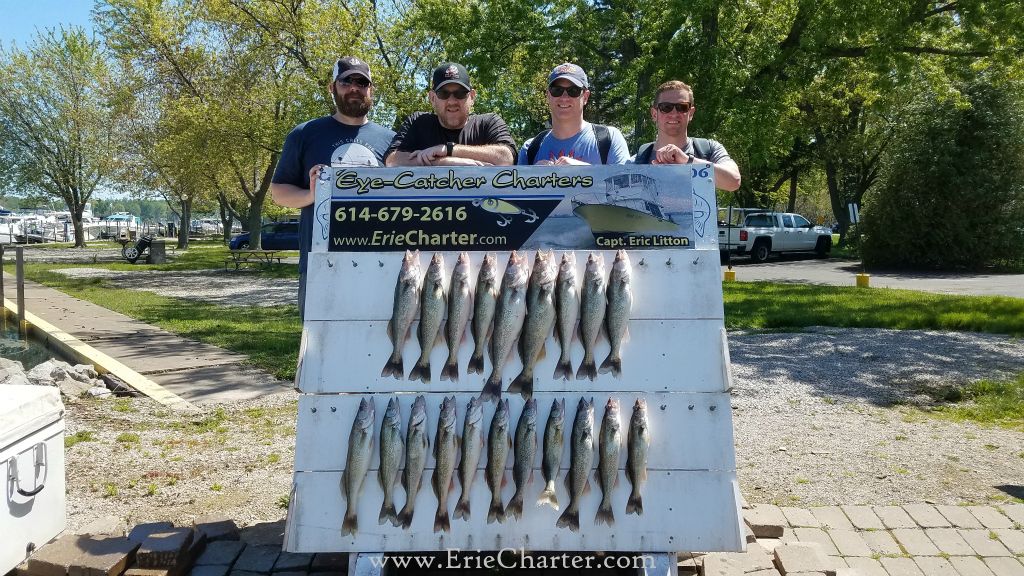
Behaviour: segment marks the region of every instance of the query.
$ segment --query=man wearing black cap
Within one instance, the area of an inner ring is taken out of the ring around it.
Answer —
[[[321,166],[382,166],[384,154],[394,135],[393,131],[368,120],[367,115],[372,107],[374,90],[370,69],[365,62],[356,57],[346,56],[336,61],[328,88],[335,105],[335,112],[331,115],[310,120],[295,127],[287,136],[271,185],[272,198],[279,205],[292,208],[301,208],[300,225],[299,301],[300,319],[304,311],[307,254],[310,249],[314,219],[312,206],[315,194],[310,185]]]
[[[588,77],[582,68],[572,63],[565,63],[555,67],[549,75],[546,96],[551,115],[551,130],[545,131],[525,142],[519,153],[518,164],[531,165],[562,165],[623,164],[629,157],[628,148],[625,140],[618,128],[588,123],[583,118],[583,110],[590,96]]]
[[[433,113],[416,112],[409,116],[401,125],[385,156],[387,166],[512,165],[516,150],[516,145],[504,121],[494,113],[476,115],[470,114],[477,93],[472,88],[468,74],[461,64],[445,63],[435,69],[432,76],[432,88],[429,99],[434,109]]]

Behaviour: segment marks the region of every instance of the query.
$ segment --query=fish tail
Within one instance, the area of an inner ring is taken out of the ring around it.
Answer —
[[[433,530],[435,533],[444,531],[449,533],[451,529],[448,511],[442,502],[438,509],[435,518]]]
[[[404,378],[404,373],[403,360],[400,354],[393,354],[386,363],[381,373],[381,377],[394,377],[400,380]]]
[[[568,527],[571,531],[576,532],[579,530],[579,511],[575,506],[571,506],[565,510],[556,522],[556,526],[560,528]]]
[[[469,361],[467,368],[467,374],[472,374],[476,373],[483,374],[484,362],[482,351],[479,353],[475,350]]]
[[[627,514],[635,514],[639,516],[643,514],[643,503],[641,494],[637,492],[638,493],[631,493],[626,505],[625,512]]]
[[[533,389],[533,378],[532,371],[528,372],[525,370],[513,380],[506,391],[510,393],[520,393],[524,398],[528,400],[532,397]]]
[[[614,515],[610,504],[606,504],[602,503],[596,515],[595,523],[599,524],[603,523],[613,527],[614,524]]]
[[[492,501],[488,513],[487,523],[490,524],[496,522],[503,523],[506,518],[505,511],[501,503],[500,499],[492,499]]]
[[[597,374],[596,364],[592,357],[590,358],[585,358],[583,362],[580,366],[576,374],[576,379],[581,380],[588,377],[592,381],[596,378]]]
[[[522,517],[524,500],[522,496],[518,491],[512,498],[504,510],[505,515],[519,520]]]
[[[559,504],[557,498],[557,494],[555,490],[553,482],[547,484],[545,488],[539,496],[537,501],[537,505],[550,505],[555,511],[559,510]]]
[[[479,398],[482,401],[495,401],[500,400],[502,392],[501,387],[501,377],[495,373],[486,381]]]
[[[464,519],[468,521],[470,518],[470,501],[464,493],[457,503],[453,514],[455,519]]]
[[[608,356],[600,366],[599,373],[606,373],[611,371],[614,376],[619,376],[621,373],[621,357],[616,354],[610,353]]]
[[[378,520],[380,525],[382,525],[389,521],[394,525],[398,526],[396,509],[393,502],[385,501],[382,505]]]
[[[353,511],[346,511],[341,531],[342,536],[355,534],[358,528],[357,517]]]
[[[449,380],[453,382],[458,382],[459,374],[457,357],[456,359],[449,359],[445,364],[441,372],[440,378],[442,381]]]
[[[569,380],[573,374],[572,368],[570,360],[567,358],[565,359],[560,359],[557,364],[552,378],[556,380],[560,378],[564,380]]]
[[[414,510],[407,503],[403,510],[398,514],[397,519],[398,524],[396,526],[400,525],[404,529],[408,529],[411,524]]]
[[[409,381],[420,380],[425,383],[430,383],[430,364],[429,357],[426,361],[420,360],[416,363],[409,376]]]

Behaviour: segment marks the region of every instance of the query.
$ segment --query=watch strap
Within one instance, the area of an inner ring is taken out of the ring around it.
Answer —
[[[446,156],[451,157],[453,154],[455,144],[456,143],[448,141],[450,142],[446,142]]]

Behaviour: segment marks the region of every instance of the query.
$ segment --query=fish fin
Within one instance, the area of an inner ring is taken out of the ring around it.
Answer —
[[[599,373],[606,373],[610,371],[614,376],[618,377],[621,373],[621,357],[615,356],[611,352],[600,366]]]
[[[625,510],[625,514],[635,514],[639,516],[643,514],[643,507],[642,496],[638,493],[634,494],[631,494],[627,502]]]
[[[442,320],[437,333],[432,344],[431,349],[437,346],[446,340],[445,335],[446,331],[445,326],[448,320]]]
[[[438,477],[439,472],[437,468],[435,468],[432,477],[431,486],[434,493],[438,500],[441,501],[442,497],[439,490],[437,485]]]
[[[638,479],[640,483],[646,482],[648,478],[648,474],[647,469],[648,468],[644,467],[639,471],[638,475]]]
[[[467,374],[472,374],[477,373],[482,374],[483,372],[484,364],[483,353],[478,354],[475,349],[474,352],[469,361],[467,368]]]
[[[451,530],[449,516],[443,502],[439,506],[435,518],[433,530],[435,533],[440,532],[450,532]]]
[[[597,371],[595,361],[592,359],[585,359],[577,371],[576,376],[576,380],[583,380],[584,378],[588,378],[592,381],[597,377]]]
[[[551,488],[545,488],[540,495],[537,501],[537,505],[550,505],[555,511],[559,510],[559,504],[557,499],[557,495],[553,487]]]
[[[546,352],[546,345],[542,345],[538,353],[536,359],[535,357],[536,362],[540,362],[541,360],[545,359],[547,355]]]
[[[520,393],[524,398],[528,400],[532,397],[533,385],[533,378],[532,371],[528,374],[524,367],[524,371],[521,373],[512,381],[506,391],[511,394],[516,393]]]
[[[340,485],[341,487],[341,491],[343,499],[348,500],[345,492],[345,487],[347,484],[346,477],[347,479],[347,468],[342,472]]]
[[[599,509],[596,515],[595,522],[597,524],[601,524],[603,523],[609,526],[614,526],[614,515],[612,510],[610,506],[606,507],[602,505]]]
[[[499,375],[496,379],[497,374],[495,373],[487,380],[479,397],[481,401],[497,401],[501,399],[502,390],[501,389],[501,380]]]
[[[570,380],[573,374],[573,372],[570,359],[563,361],[559,361],[556,366],[552,378],[556,380],[560,378],[566,381]]]
[[[505,515],[519,520],[522,516],[524,502],[522,497],[518,491],[509,502],[504,511]]]
[[[350,514],[347,510],[343,523],[341,531],[341,536],[354,535],[358,529],[357,516],[353,513]]]
[[[382,525],[389,521],[393,524],[397,526],[396,510],[393,503],[386,503],[382,505],[378,520],[380,525]]]
[[[382,370],[381,375],[382,378],[387,377],[394,377],[400,380],[404,379],[404,372],[403,361],[401,355],[396,356],[392,355],[387,362]]]
[[[459,376],[458,362],[457,359],[453,362],[446,362],[441,372],[441,376],[440,377],[441,381],[451,380],[453,382],[458,382]]]
[[[500,523],[504,522],[506,518],[505,511],[499,499],[493,499],[489,508],[487,520],[488,525],[496,521]]]
[[[419,360],[414,367],[409,375],[409,380],[412,381],[419,380],[425,383],[430,383],[431,377],[430,379],[431,372],[429,356],[426,361]]]
[[[387,328],[387,334],[393,345],[395,343],[394,320],[392,319],[388,321]]]
[[[560,528],[568,527],[571,531],[576,532],[579,530],[579,514],[578,510],[573,510],[571,506],[565,510],[556,522],[556,526]]]
[[[466,494],[462,495],[456,505],[453,515],[455,519],[464,519],[469,522],[471,512],[470,509],[470,501]]]
[[[404,529],[408,529],[411,524],[413,516],[413,509],[408,505],[412,503],[408,501],[406,505],[397,517],[397,522],[395,525],[396,527],[400,525]]]
[[[589,494],[592,490],[590,482],[588,478],[586,482],[585,482],[582,494],[585,495]]]

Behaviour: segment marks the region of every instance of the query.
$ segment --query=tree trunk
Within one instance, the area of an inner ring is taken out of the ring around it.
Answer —
[[[798,175],[799,171],[798,169],[793,169],[790,179],[790,187],[787,211],[792,213],[796,211],[795,207],[797,192]]]
[[[188,249],[190,228],[192,203],[192,199],[181,199],[180,204],[180,212],[181,218],[178,233],[178,240],[177,249]]]

